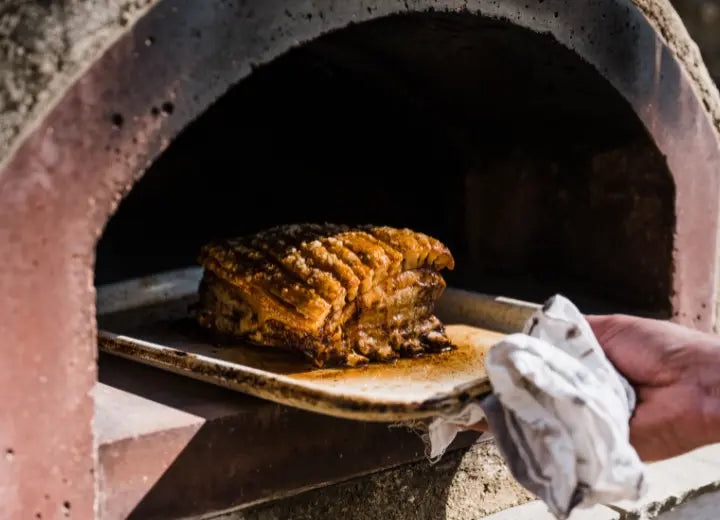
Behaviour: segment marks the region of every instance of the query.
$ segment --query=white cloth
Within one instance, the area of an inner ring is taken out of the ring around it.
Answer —
[[[474,424],[485,416],[495,436],[496,441],[514,477],[525,487],[545,502],[556,518],[565,519],[575,507],[584,507],[625,499],[638,499],[645,491],[645,468],[629,441],[629,420],[635,406],[635,391],[606,358],[589,325],[575,306],[561,295],[550,300],[529,319],[522,333],[507,336],[489,350],[485,364],[494,392],[481,402],[471,402],[458,416],[437,418],[429,425],[428,438],[431,458],[440,457],[462,426]]]

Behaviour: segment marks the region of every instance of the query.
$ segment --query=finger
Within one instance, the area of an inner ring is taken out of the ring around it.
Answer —
[[[585,318],[592,330],[598,341],[601,345],[605,344],[613,338],[625,325],[620,317],[616,315],[586,315]]]
[[[638,369],[631,360],[623,359],[626,355],[627,347],[634,342],[634,338],[623,338],[622,333],[628,330],[628,322],[625,316],[619,315],[587,315],[585,317],[602,349],[613,364],[622,372],[628,370],[632,372]]]

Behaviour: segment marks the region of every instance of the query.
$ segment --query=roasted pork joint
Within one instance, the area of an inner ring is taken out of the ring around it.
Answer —
[[[333,365],[360,365],[371,361],[386,361],[450,348],[443,326],[433,313],[434,305],[446,286],[440,271],[445,268],[453,269],[454,261],[450,251],[436,239],[410,230],[385,227],[302,224],[276,227],[253,235],[210,243],[202,249],[199,260],[205,269],[199,292],[199,303],[193,310],[200,325],[222,334],[246,339],[256,344],[300,350],[318,366]]]

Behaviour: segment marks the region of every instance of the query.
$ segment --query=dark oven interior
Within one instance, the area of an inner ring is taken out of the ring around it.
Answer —
[[[349,27],[300,46],[265,65],[258,66],[179,135],[123,200],[97,245],[96,285],[194,264],[199,247],[213,237],[248,233],[279,223],[310,221],[383,224],[409,227],[443,239],[456,256],[457,270],[447,275],[449,285],[536,301],[561,291],[590,310],[625,310],[664,317],[670,314],[674,217],[674,186],[664,161],[631,108],[594,68],[552,39],[505,23],[463,14],[427,13],[390,17]],[[173,106],[167,105],[157,117],[172,117]]]

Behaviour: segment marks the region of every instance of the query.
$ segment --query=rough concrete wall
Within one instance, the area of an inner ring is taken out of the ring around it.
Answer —
[[[493,442],[481,442],[466,450],[449,453],[435,466],[425,461],[368,476],[337,485],[307,492],[297,496],[233,513],[218,516],[215,520],[277,520],[281,519],[308,520],[331,518],[347,520],[383,519],[390,520],[424,519],[463,520],[476,519],[529,501],[533,497],[513,480]]]
[[[720,0],[671,0],[674,6],[683,20],[691,36],[697,43],[711,75],[716,82],[720,84]]]
[[[703,100],[706,108],[713,119],[716,127],[720,132],[720,104],[717,87],[713,81],[705,65],[698,45],[691,39],[683,21],[679,14],[668,1],[658,0],[632,0],[645,14],[651,23],[663,38],[668,47],[684,65],[687,72],[694,80],[695,85]],[[684,0],[689,3],[693,0]]]
[[[0,165],[18,137],[30,128],[34,118],[44,112],[85,67],[135,22],[156,0],[64,0],[55,2],[19,0],[4,0],[0,5]]]

